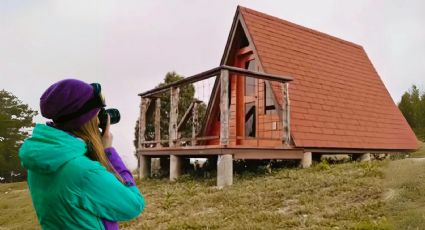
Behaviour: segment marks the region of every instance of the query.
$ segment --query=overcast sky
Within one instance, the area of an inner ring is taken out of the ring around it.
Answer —
[[[401,95],[414,83],[425,89],[425,1],[343,1],[339,0],[315,1],[247,1],[225,0],[206,1],[111,0],[0,0],[0,88],[11,92],[33,108],[39,110],[39,99],[44,90],[55,82],[68,77],[77,78],[87,82],[100,82],[106,95],[108,107],[117,107],[123,116],[120,124],[113,126],[114,144],[130,168],[135,168],[137,164],[136,159],[132,157],[134,151],[133,144],[134,125],[138,116],[140,99],[136,94],[150,89],[159,83],[167,72],[173,70],[187,76],[218,66],[219,64],[237,5],[241,5],[362,45],[366,51],[385,84],[395,102],[399,102]],[[36,122],[46,122],[42,117],[38,115]]]

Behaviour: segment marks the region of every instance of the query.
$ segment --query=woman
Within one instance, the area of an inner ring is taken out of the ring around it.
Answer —
[[[109,129],[110,124],[109,117],[105,128],[100,133],[98,114],[101,108],[105,106],[100,90],[100,85],[91,85],[75,79],[67,79],[58,82],[49,87],[40,98],[40,109],[43,116],[54,121],[46,124],[36,124],[31,137],[24,142],[19,152],[22,166],[28,170],[28,185],[39,222],[43,229],[118,229],[118,221],[125,221],[136,217],[143,211],[145,204],[144,199],[134,182],[132,175],[123,163],[120,157],[112,146],[112,135]]]

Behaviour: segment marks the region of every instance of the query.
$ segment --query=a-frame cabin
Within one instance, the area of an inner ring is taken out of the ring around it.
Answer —
[[[312,155],[326,153],[345,153],[350,154],[389,153],[417,149],[417,140],[413,132],[393,101],[363,48],[356,44],[313,30],[243,7],[238,7],[234,19],[222,59],[218,68],[201,73],[165,87],[154,89],[138,95],[142,97],[138,155],[140,156],[141,176],[146,175],[150,157],[170,154],[170,179],[176,178],[179,173],[179,159],[184,156],[218,155],[218,186],[231,184],[232,168],[232,159],[301,159],[303,166],[308,166],[311,162]],[[171,110],[168,147],[156,148],[146,148],[145,143],[161,143],[160,137],[155,137],[155,141],[144,141],[144,127],[146,111],[152,96],[166,90],[171,90],[171,102],[178,103],[178,87],[190,83],[213,76],[217,76],[208,105],[205,119],[201,123],[200,131],[193,134],[191,147],[178,146],[178,130],[174,128],[177,123],[177,115]]]

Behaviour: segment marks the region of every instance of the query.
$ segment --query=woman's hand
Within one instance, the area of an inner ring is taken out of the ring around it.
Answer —
[[[107,121],[106,126],[102,133],[102,137],[101,138],[104,149],[105,149],[112,146],[113,136],[111,132],[110,131],[110,117],[108,113],[107,115]]]

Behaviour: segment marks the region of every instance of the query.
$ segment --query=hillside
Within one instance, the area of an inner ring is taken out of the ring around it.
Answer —
[[[236,176],[234,186],[221,190],[215,188],[213,179],[196,179],[185,177],[175,183],[171,183],[166,180],[150,179],[139,181],[138,185],[147,200],[147,206],[143,214],[133,221],[121,223],[121,229],[300,229],[409,229],[419,229],[425,225],[425,180],[425,159],[412,159],[377,161],[370,163],[350,163],[331,165],[320,163],[309,169],[279,169],[269,174],[248,174]],[[0,229],[38,229],[26,183],[0,184]]]

